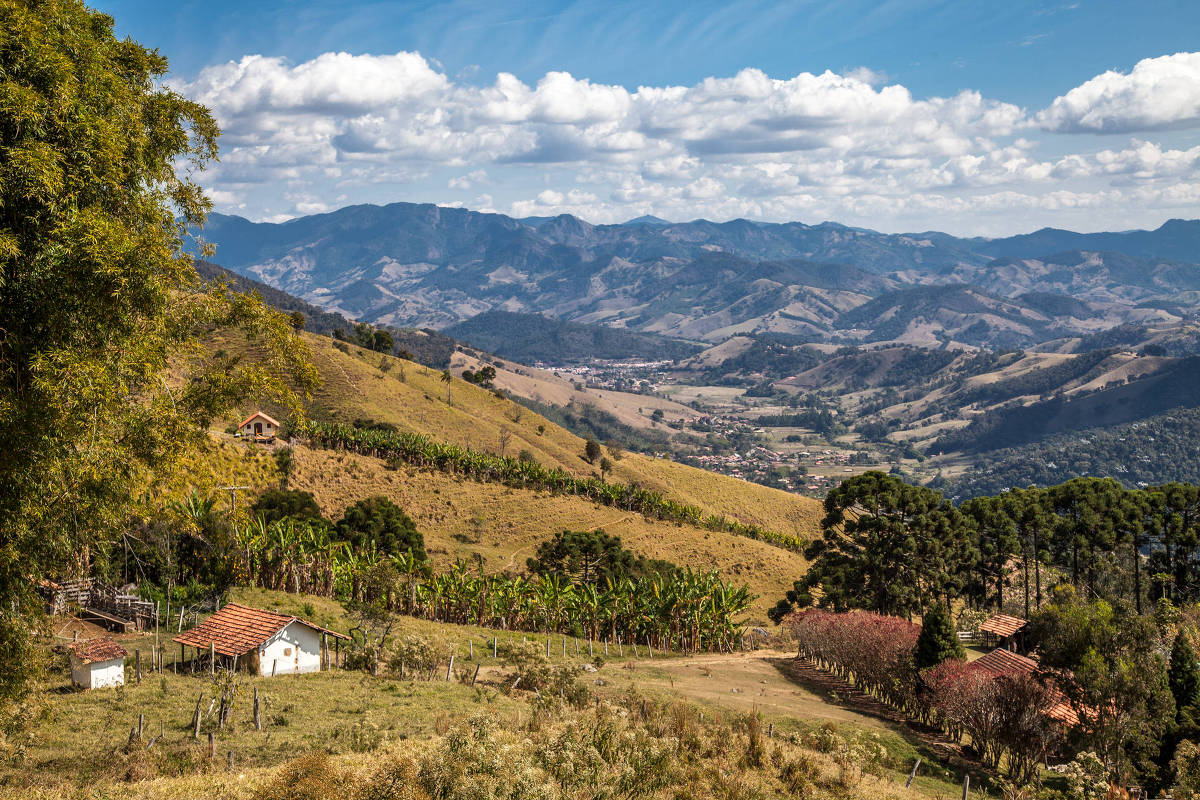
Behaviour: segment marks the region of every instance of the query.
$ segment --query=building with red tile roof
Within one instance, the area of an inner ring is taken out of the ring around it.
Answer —
[[[1039,663],[1036,659],[1003,649],[995,649],[970,664],[968,668],[986,673],[992,676],[1021,673],[1041,676],[1042,671]],[[1056,700],[1046,711],[1046,715],[1071,727],[1077,726],[1081,720],[1062,694],[1056,691]]]
[[[66,647],[71,661],[72,683],[87,689],[96,689],[124,685],[124,661],[129,652],[107,635],[87,640],[72,642]]]
[[[280,423],[261,411],[257,411],[238,424],[238,431],[243,437],[252,438],[256,440],[269,440],[274,438],[280,427]]]
[[[225,658],[229,665],[235,664],[259,675],[290,674],[318,671],[327,663],[327,643],[332,639],[335,643],[350,638],[295,616],[230,603],[205,620],[198,626],[172,639],[182,646],[195,648],[201,657],[208,653]]]
[[[993,646],[1002,647],[1019,651],[1023,650],[1024,631],[1028,623],[1026,619],[999,613],[991,616],[980,625],[980,632],[984,635],[985,641]]]

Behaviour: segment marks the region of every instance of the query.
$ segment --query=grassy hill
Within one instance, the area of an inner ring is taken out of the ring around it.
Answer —
[[[642,514],[600,505],[581,497],[556,495],[467,480],[443,473],[389,465],[379,458],[294,445],[288,486],[313,492],[326,515],[338,517],[345,507],[364,497],[381,494],[391,497],[415,518],[435,562],[444,566],[458,559],[481,555],[487,570],[521,569],[538,544],[560,530],[601,528],[620,537],[635,552],[696,568],[715,568],[728,578],[747,583],[759,597],[752,610],[755,621],[765,620],[765,611],[807,567],[800,554],[729,533],[643,518]],[[599,475],[598,468],[583,459],[585,441],[509,399],[456,378],[447,386],[440,373],[413,363],[313,336],[308,339],[324,382],[312,400],[312,416],[341,421],[370,420],[484,452],[500,453],[502,435],[508,439],[503,451],[512,457],[523,451],[541,463],[580,476]],[[802,539],[815,538],[823,510],[817,501],[638,453],[606,453],[614,465],[608,481],[635,484],[712,513]],[[283,477],[269,455],[214,430],[214,453],[224,453],[228,464],[220,470],[206,458],[192,470],[201,491],[212,492],[239,469],[237,454],[255,467],[236,477],[254,493],[277,484]],[[218,341],[215,345],[233,348],[230,342]]]

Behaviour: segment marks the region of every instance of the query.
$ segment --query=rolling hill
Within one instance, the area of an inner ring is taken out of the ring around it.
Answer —
[[[488,570],[520,569],[537,544],[563,529],[604,528],[641,554],[699,568],[714,568],[749,584],[759,597],[755,607],[756,619],[765,619],[765,610],[807,567],[801,554],[735,534],[650,519],[582,498],[483,483],[443,473],[387,463],[380,459],[295,444],[287,485],[313,492],[327,515],[336,516],[356,500],[379,493],[393,498],[417,521],[436,564],[480,555]],[[598,469],[583,458],[583,440],[501,395],[455,379],[447,386],[438,372],[405,360],[355,348],[321,337],[307,336],[323,382],[313,399],[311,413],[315,418],[342,421],[369,420],[483,452],[523,456],[581,477],[598,475]],[[617,457],[610,451],[612,471],[608,481],[639,485],[712,513],[806,540],[817,535],[822,509],[816,501],[669,461],[629,452]],[[217,451],[240,453],[257,465],[255,491],[265,490],[283,477],[258,449],[235,443],[232,438],[214,428]],[[212,492],[226,473],[203,464],[194,471],[201,491]],[[219,337],[212,345],[234,350],[239,345]]]

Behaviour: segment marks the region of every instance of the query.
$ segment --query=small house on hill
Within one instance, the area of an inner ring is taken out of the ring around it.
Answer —
[[[297,674],[319,671],[335,661],[340,641],[350,638],[294,616],[230,603],[193,629],[183,633],[172,640],[184,647],[193,647],[202,658],[211,652],[215,658],[224,659],[225,665],[247,670],[257,675]],[[329,642],[335,646],[334,660],[330,658]]]
[[[274,439],[280,427],[279,423],[271,417],[260,411],[256,411],[241,423],[238,427],[239,434],[246,438],[251,438],[256,441],[270,441]]]
[[[72,642],[68,647],[71,664],[72,683],[86,689],[94,689],[119,686],[124,685],[125,673],[125,659],[128,654],[127,650],[108,636],[82,641]]]
[[[1017,617],[999,613],[991,616],[980,625],[980,632],[983,636],[985,645],[1010,650],[1016,652],[1025,652],[1024,636],[1027,624],[1027,620]]]

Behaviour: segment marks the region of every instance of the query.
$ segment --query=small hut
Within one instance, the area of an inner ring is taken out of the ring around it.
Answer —
[[[71,663],[72,683],[85,689],[94,689],[119,686],[125,683],[125,659],[128,654],[127,650],[108,636],[104,636],[84,641],[72,642],[68,647]]]
[[[183,647],[193,647],[200,658],[208,656],[223,660],[222,666],[235,667],[260,675],[296,674],[320,671],[334,662],[340,641],[350,638],[294,616],[230,603],[193,629],[172,639]],[[330,643],[334,644],[335,652],[330,654]]]
[[[1009,615],[997,613],[990,617],[980,625],[980,632],[983,637],[983,644],[989,647],[1006,649],[1015,652],[1022,653],[1026,651],[1024,639],[1025,630],[1028,623],[1025,619]]]
[[[273,441],[280,427],[279,423],[271,417],[260,411],[256,411],[242,422],[238,427],[239,434],[245,438],[250,438],[257,442],[268,442]]]

